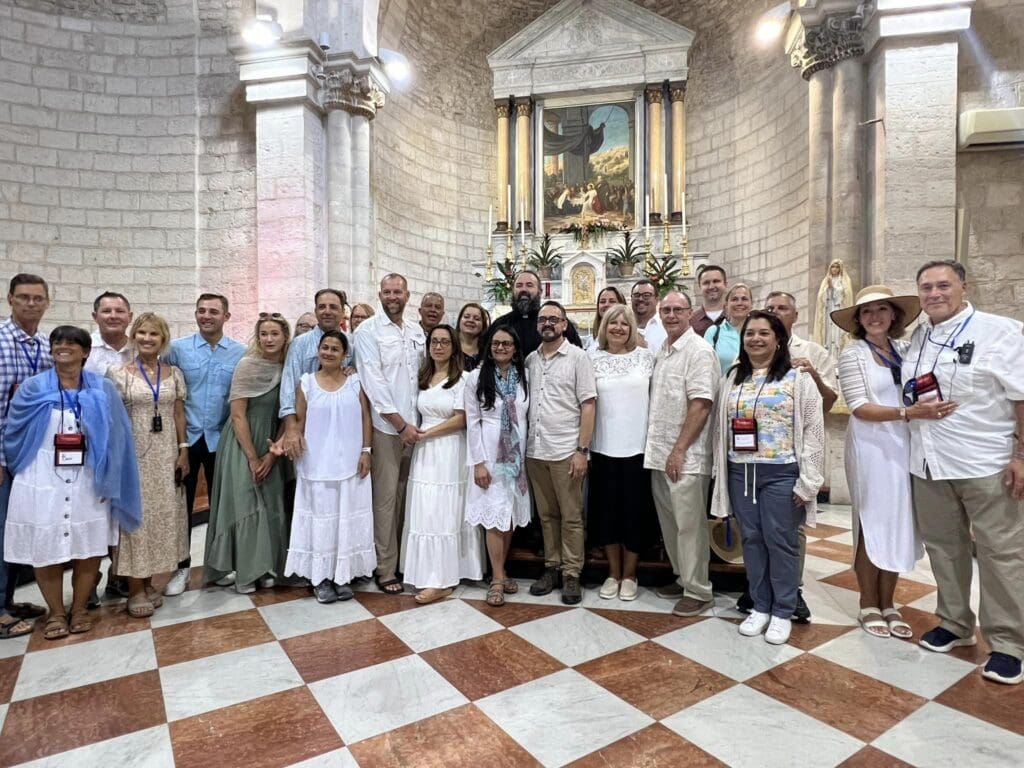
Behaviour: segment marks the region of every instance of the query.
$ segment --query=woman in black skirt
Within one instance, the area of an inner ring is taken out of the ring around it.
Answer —
[[[597,348],[589,353],[594,370],[598,393],[588,497],[588,546],[604,546],[609,565],[609,575],[598,594],[605,599],[634,600],[637,594],[636,570],[640,552],[652,544],[657,536],[657,520],[652,499],[649,472],[643,468],[649,400],[649,386],[655,359],[651,351],[638,345],[638,331],[632,311],[626,305],[615,305],[605,311],[597,336]]]

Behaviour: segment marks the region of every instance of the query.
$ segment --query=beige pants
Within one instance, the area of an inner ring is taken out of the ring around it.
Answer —
[[[707,602],[713,598],[709,575],[709,539],[706,512],[706,502],[710,478],[705,475],[684,474],[678,483],[671,482],[664,471],[653,470],[651,474],[652,492],[666,550],[674,571],[679,576],[678,583],[684,588],[684,596]]]
[[[940,619],[940,626],[961,637],[970,636],[974,632],[975,616],[969,602],[972,573],[971,530],[976,543],[980,585],[980,623],[983,635],[992,650],[1024,659],[1024,517],[1021,513],[1021,505],[1010,496],[1001,473],[987,477],[961,480],[927,480],[914,476],[912,482],[915,518],[928,553],[938,588],[936,612]]]
[[[584,527],[583,520],[582,479],[571,479],[569,472],[572,456],[559,462],[530,458],[526,458],[526,467],[541,524],[545,551],[545,565],[549,568],[561,568],[564,575],[579,576],[584,562]]]
[[[401,476],[404,446],[399,436],[386,434],[374,428],[372,436],[373,459],[371,473],[375,547],[377,558],[376,575],[387,579],[395,575],[399,556],[398,537],[404,510],[404,481]]]

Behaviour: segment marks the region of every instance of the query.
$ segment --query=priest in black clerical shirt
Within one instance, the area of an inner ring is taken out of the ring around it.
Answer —
[[[540,346],[541,338],[537,325],[541,301],[541,282],[538,274],[530,270],[524,270],[516,275],[513,291],[513,310],[497,318],[490,327],[488,335],[488,342],[495,329],[502,326],[511,327],[520,339],[524,358]],[[569,342],[579,347],[583,346],[578,332],[574,324],[570,320],[564,335]],[[486,347],[481,343],[481,350]]]

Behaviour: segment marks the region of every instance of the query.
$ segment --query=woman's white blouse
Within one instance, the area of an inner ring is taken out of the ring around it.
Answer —
[[[595,433],[591,446],[591,451],[613,457],[629,457],[643,454],[645,448],[650,397],[650,381],[654,367],[654,354],[649,349],[638,347],[630,352],[616,355],[603,350],[595,350],[589,354],[593,366],[598,393],[596,409]]]

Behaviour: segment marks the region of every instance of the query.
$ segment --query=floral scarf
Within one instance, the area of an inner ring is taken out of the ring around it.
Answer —
[[[528,485],[521,447],[522,437],[519,433],[516,402],[520,381],[518,374],[514,366],[510,366],[506,377],[502,377],[499,369],[495,369],[496,391],[502,402],[501,422],[497,457],[495,465],[495,472],[498,476],[512,479],[518,493],[523,496],[527,493]]]

